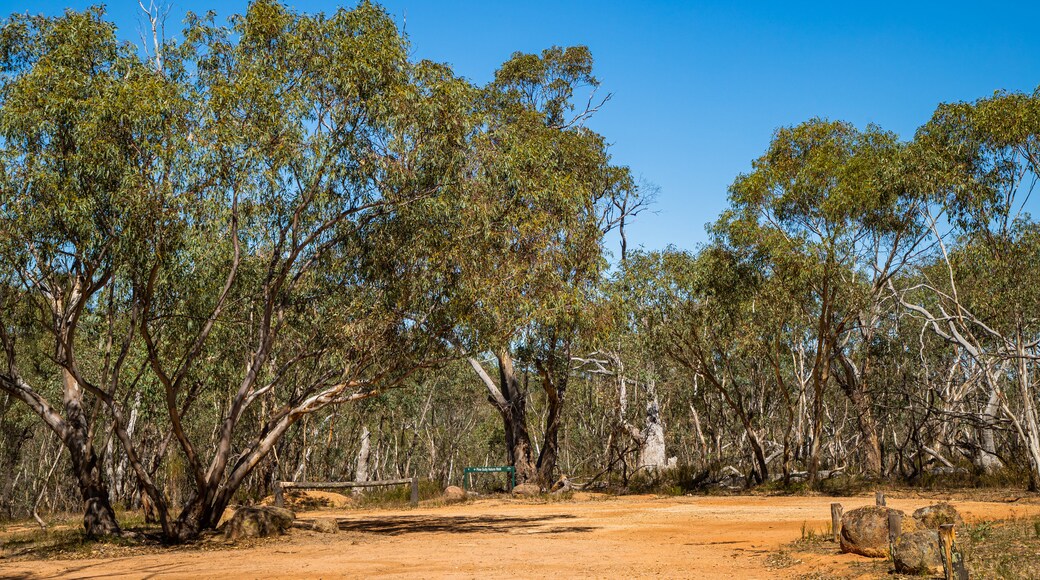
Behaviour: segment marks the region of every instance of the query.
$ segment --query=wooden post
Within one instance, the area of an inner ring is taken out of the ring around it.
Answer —
[[[840,539],[841,525],[841,520],[843,512],[843,506],[839,503],[831,503],[831,517],[833,541],[837,543]]]
[[[275,481],[275,507],[285,507],[285,497],[282,493],[282,481]]]
[[[884,492],[880,491],[876,491],[876,505],[879,507],[886,507],[886,502]]]
[[[890,555],[901,534],[901,529],[902,513],[892,509],[888,514],[889,535]]]
[[[418,482],[418,478],[413,476],[411,479],[411,485],[410,483],[411,490],[410,503],[413,507],[418,506],[419,494]]]
[[[939,532],[940,551],[943,563],[946,580],[968,580],[968,575],[967,568],[963,559],[963,555],[958,549],[956,543],[956,536],[953,524],[942,524],[939,528]]]
[[[939,528],[939,537],[941,553],[941,557],[943,562],[946,580],[954,580],[953,571],[953,559],[952,555],[953,551],[954,533],[953,524],[942,524]]]

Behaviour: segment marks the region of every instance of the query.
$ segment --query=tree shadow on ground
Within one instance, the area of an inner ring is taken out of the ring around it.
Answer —
[[[75,575],[80,580],[103,579],[116,577],[121,578],[127,577],[127,572],[104,572],[95,570],[123,560],[132,560],[132,557],[111,558],[100,561],[81,561],[73,564],[56,573],[50,574],[37,574],[26,572],[0,573],[0,578],[16,580],[55,580]],[[188,574],[193,568],[194,564],[190,562],[164,562],[145,566],[136,563],[133,569],[133,577],[148,580],[162,577],[172,574]]]
[[[587,526],[559,525],[557,520],[575,519],[577,516],[566,514],[540,517],[496,516],[391,516],[376,518],[352,519],[338,519],[339,530],[395,536],[404,534],[419,533],[529,533],[550,534],[594,531],[595,527]]]

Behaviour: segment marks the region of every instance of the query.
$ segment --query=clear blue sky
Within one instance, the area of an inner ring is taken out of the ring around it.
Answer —
[[[535,52],[552,45],[588,44],[596,60],[596,74],[614,98],[590,125],[612,141],[615,160],[631,167],[635,174],[661,187],[654,215],[643,215],[630,233],[631,243],[655,249],[671,244],[690,249],[705,240],[704,227],[725,207],[727,186],[765,149],[775,128],[818,116],[879,125],[909,138],[940,101],[973,100],[1000,89],[1031,91],[1040,84],[1040,2],[1012,2],[798,2],[559,1],[541,0],[485,1],[386,0],[383,4],[407,30],[416,57],[451,63],[458,73],[483,83],[513,51]],[[244,10],[246,0],[174,0],[168,33],[177,34],[184,11],[216,9],[221,16]],[[90,0],[0,0],[1,11],[60,13],[65,7],[84,8]],[[137,0],[112,0],[106,6],[126,39],[138,39]],[[297,11],[333,11],[338,4],[320,0],[288,1]]]

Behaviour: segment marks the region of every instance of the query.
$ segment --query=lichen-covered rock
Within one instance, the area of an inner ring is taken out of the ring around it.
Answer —
[[[466,492],[461,488],[457,486],[449,486],[444,490],[443,498],[446,503],[456,503],[464,501],[467,496]]]
[[[513,495],[520,496],[536,496],[541,494],[541,489],[539,485],[532,483],[524,483],[514,487],[512,491]]]
[[[958,527],[964,524],[963,519],[955,508],[950,504],[946,502],[942,502],[937,504],[924,507],[917,510],[913,513],[913,518],[923,525],[926,528],[936,530],[943,524],[953,524]]]
[[[840,536],[840,548],[842,552],[849,552],[869,557],[880,558],[889,557],[889,513],[894,511],[903,514],[901,526],[901,533],[910,533],[923,528],[916,520],[905,516],[901,511],[886,507],[869,506],[851,510],[842,516],[842,528]]]
[[[892,556],[896,572],[903,574],[918,574],[941,575],[944,571],[941,556],[938,533],[934,530],[928,529],[924,529],[902,534],[892,547]]]
[[[295,528],[324,533],[337,533],[339,530],[338,520],[334,518],[315,518],[308,520],[297,520],[291,525]]]
[[[294,512],[284,508],[264,506],[257,507],[242,507],[236,510],[235,515],[225,524],[225,538],[233,542],[245,538],[264,537],[272,535],[280,535],[290,528],[295,518]]]

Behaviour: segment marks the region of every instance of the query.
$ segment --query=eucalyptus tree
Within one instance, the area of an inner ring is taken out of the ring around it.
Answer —
[[[604,233],[618,223],[619,208],[638,207],[638,191],[626,169],[612,164],[603,138],[583,125],[598,108],[590,98],[585,106],[575,106],[576,95],[599,86],[592,72],[592,57],[586,47],[554,48],[536,54],[517,53],[499,69],[493,82],[484,90],[481,129],[475,140],[474,179],[469,183],[468,198],[487,223],[479,249],[485,275],[470,284],[481,306],[471,319],[468,330],[497,361],[499,380],[495,382],[475,357],[468,360],[488,391],[488,398],[503,417],[508,462],[516,468],[518,480],[551,480],[559,452],[559,433],[575,341],[596,325],[595,291],[605,264],[602,245]],[[527,392],[517,368],[516,352],[531,373],[538,377],[548,405],[540,450],[536,459],[527,420]]]
[[[408,60],[407,46],[386,12],[368,3],[330,15],[300,15],[272,2],[256,2],[228,27],[216,27],[204,19],[193,22],[186,34],[198,73],[194,90],[204,111],[199,137],[214,163],[206,172],[212,176],[230,165],[231,172],[216,219],[198,223],[186,260],[157,254],[139,296],[142,335],[152,370],[167,394],[167,412],[197,489],[177,518],[176,534],[182,537],[214,525],[243,480],[297,420],[326,406],[370,397],[396,385],[420,369],[444,360],[448,321],[457,304],[450,281],[467,273],[468,264],[442,258],[450,245],[460,241],[449,230],[434,238],[425,232],[461,194],[473,108],[471,87],[443,66]],[[227,396],[209,458],[181,427],[181,408],[196,384]],[[224,281],[201,295],[187,296],[184,285],[200,262],[224,275]],[[209,314],[192,327],[176,333],[152,324],[201,312]],[[210,378],[206,357],[216,354],[246,363]],[[225,236],[214,236],[215,226],[227,228]]]
[[[775,319],[763,315],[771,307],[767,293],[770,282],[762,271],[731,248],[712,244],[696,254],[671,250],[659,253],[639,254],[629,260],[643,282],[634,286],[634,294],[638,295],[647,331],[656,345],[687,373],[686,389],[698,383],[705,385],[701,398],[711,393],[717,395],[728,414],[736,420],[740,434],[733,439],[747,442],[752,478],[759,484],[771,478],[769,463],[777,456],[788,454],[789,445],[782,445],[779,453],[770,454],[767,444],[770,433],[777,433],[786,441],[792,420],[783,402],[790,398],[786,390],[790,386],[780,381],[768,350],[780,343],[773,337]],[[789,476],[789,463],[786,456],[782,469]]]
[[[931,204],[921,211],[937,242],[937,251],[921,262],[917,278],[894,290],[906,307],[931,331],[962,353],[978,368],[986,404],[979,414],[982,426],[976,461],[984,469],[995,460],[991,434],[997,407],[1012,424],[1030,466],[1030,487],[1040,487],[1040,424],[1036,407],[1037,387],[1035,363],[1040,334],[1036,312],[1040,302],[1035,279],[1040,236],[1026,206],[1040,178],[1040,94],[1000,93],[973,103],[944,104],[938,108],[929,123],[919,130],[914,143],[921,161],[923,186],[932,197]]]
[[[299,419],[330,405],[371,397],[398,384],[418,370],[444,360],[448,313],[459,305],[449,280],[464,275],[467,264],[440,258],[458,238],[448,231],[432,237],[417,230],[460,199],[472,127],[473,89],[442,65],[409,61],[406,43],[385,11],[368,3],[330,15],[299,15],[274,2],[260,1],[222,27],[210,17],[190,16],[183,43],[160,45],[158,58],[146,60],[115,41],[114,29],[97,10],[53,19],[13,17],[4,30],[5,83],[3,89],[5,263],[16,273],[7,290],[45,310],[39,321],[54,337],[56,371],[62,376],[65,417],[18,373],[17,326],[4,320],[7,366],[2,388],[25,401],[68,443],[87,506],[88,532],[118,531],[92,443],[85,393],[109,416],[138,479],[155,505],[166,537],[182,541],[215,524],[242,482]],[[164,421],[193,486],[178,512],[127,430],[125,403],[131,389],[148,387],[158,393]],[[95,349],[88,368],[75,353],[91,347],[75,335],[87,312],[109,322],[109,349]],[[202,413],[200,400],[217,414]]]
[[[800,308],[811,321],[811,383],[813,395],[811,447],[809,453],[809,475],[815,478],[824,423],[823,404],[828,385],[836,380],[856,410],[865,473],[876,477],[882,473],[882,457],[872,394],[874,341],[884,339],[878,331],[893,309],[887,282],[916,255],[925,236],[919,218],[920,197],[906,183],[905,146],[893,135],[872,126],[860,131],[847,123],[813,120],[797,126],[778,130],[767,152],[753,163],[752,172],[738,177],[731,187],[731,208],[725,212],[715,228],[729,246],[749,248],[763,258],[765,267],[806,291]]]
[[[0,33],[0,193],[0,253],[5,301],[0,329],[5,355],[0,389],[28,405],[65,444],[85,507],[84,524],[88,535],[119,532],[93,440],[100,414],[96,401],[112,399],[124,374],[132,344],[118,336],[128,325],[111,320],[111,313],[127,308],[127,287],[123,280],[149,246],[153,233],[148,225],[162,208],[161,201],[149,196],[143,187],[148,169],[137,164],[141,156],[154,155],[185,127],[179,124],[182,98],[173,82],[147,69],[131,48],[116,42],[114,26],[104,21],[100,8],[53,18],[14,15],[6,20]],[[24,365],[36,347],[47,353],[46,370],[32,378]],[[99,319],[112,322],[108,329],[96,327]]]

